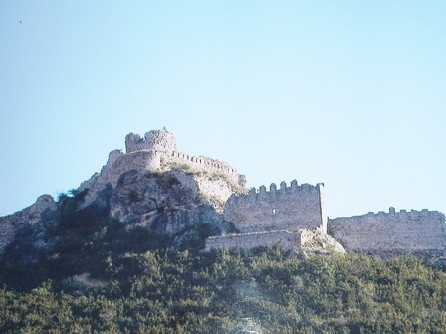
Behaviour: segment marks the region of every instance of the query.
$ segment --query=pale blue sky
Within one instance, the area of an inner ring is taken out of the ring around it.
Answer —
[[[176,135],[179,150],[194,155],[205,155],[227,161],[247,177],[249,187],[296,179],[301,183],[326,183],[330,217],[347,216],[388,209],[428,209],[446,212],[446,132],[446,1],[101,1],[0,1],[0,144],[2,156],[0,167],[0,217],[33,204],[38,196],[45,193],[53,194],[77,187],[105,164],[111,150],[124,147],[124,137],[128,132],[141,133],[164,126]]]

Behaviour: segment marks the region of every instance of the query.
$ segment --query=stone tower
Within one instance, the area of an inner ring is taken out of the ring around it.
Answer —
[[[126,136],[125,141],[126,153],[129,153],[137,151],[150,150],[154,150],[162,152],[171,152],[176,151],[176,141],[174,136],[172,133],[168,132],[166,128],[161,129],[163,130],[152,130],[146,133],[142,139],[138,134],[131,133]]]

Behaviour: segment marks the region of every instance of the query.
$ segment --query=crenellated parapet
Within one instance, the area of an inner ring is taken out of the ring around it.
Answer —
[[[247,194],[233,195],[231,196],[225,206],[224,215],[225,220],[232,222],[242,233],[266,231],[279,229],[284,230],[295,231],[302,229],[320,230],[321,232],[326,233],[327,223],[327,214],[325,206],[325,201],[324,184],[320,183],[315,186],[307,184],[298,185],[296,180],[293,180],[288,188],[285,182],[281,183],[279,189],[273,182],[267,191],[266,186],[262,186],[257,189],[251,189]]]
[[[206,170],[216,172],[220,172],[232,176],[237,176],[239,175],[236,169],[231,166],[227,163],[219,160],[206,157],[202,156],[190,156],[184,153],[179,152],[175,151],[163,152],[156,151],[156,154],[159,154],[161,158],[160,166],[161,168],[167,165],[183,164],[199,170]]]
[[[239,194],[235,195],[230,198],[231,203],[235,204],[238,203],[245,203],[262,201],[266,198],[274,199],[279,197],[288,196],[292,197],[298,194],[304,196],[313,192],[318,194],[320,191],[320,187],[324,187],[324,183],[320,183],[315,186],[307,184],[298,185],[297,180],[292,180],[289,187],[285,181],[281,182],[279,187],[273,182],[268,188],[263,185],[258,188],[251,188],[247,194]]]

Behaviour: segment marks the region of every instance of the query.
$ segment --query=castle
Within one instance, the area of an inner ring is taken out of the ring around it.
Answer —
[[[126,171],[133,170],[142,173],[152,173],[168,171],[174,168],[179,168],[193,175],[200,194],[208,199],[219,212],[223,210],[225,202],[232,194],[244,193],[246,183],[245,176],[238,173],[236,169],[225,162],[207,157],[201,156],[193,156],[177,151],[175,137],[165,129],[148,131],[143,138],[136,134],[131,133],[126,136],[125,140],[126,154],[119,150],[115,150],[110,153],[108,161],[101,171],[80,186],[79,191],[90,189],[86,199],[85,206],[91,203],[94,198],[94,194],[103,189],[105,185],[109,183],[115,188],[121,175]]]
[[[173,135],[165,129],[159,130],[154,130],[147,132],[143,138],[136,134],[130,133],[125,138],[126,156],[132,159],[137,155],[143,155],[147,159],[142,159],[146,165],[142,167],[150,171],[157,171],[165,169],[166,166],[176,166],[184,168],[193,168],[196,172],[221,173],[226,177],[235,185],[244,186],[246,182],[244,176],[238,174],[238,171],[225,162],[218,160],[202,156],[195,157],[176,151],[176,141]]]
[[[181,233],[199,222],[212,222],[221,226],[232,226],[233,234],[224,234],[231,229],[222,229],[222,235],[207,238],[205,248],[246,248],[277,245],[285,249],[294,250],[306,243],[324,240],[338,247],[336,240],[348,251],[387,256],[409,252],[425,257],[446,257],[446,227],[444,214],[436,211],[396,211],[390,207],[389,212],[369,213],[365,215],[330,219],[328,215],[324,183],[315,185],[299,184],[294,179],[289,186],[283,181],[278,187],[272,183],[268,190],[265,186],[247,191],[245,177],[226,162],[202,156],[193,156],[177,151],[175,137],[165,129],[148,131],[143,138],[130,132],[125,139],[126,153],[114,149],[110,154],[107,164],[79,187],[78,192],[88,191],[80,209],[87,208],[96,202],[103,194],[109,203],[110,217],[119,221],[140,224],[159,224],[162,215],[166,232]],[[37,224],[44,220],[56,221],[59,214],[57,205],[51,196],[47,196],[32,206],[13,215],[0,218],[0,253],[14,238],[20,226],[26,223]],[[134,173],[141,175],[159,175],[167,171],[178,180],[184,195],[194,199],[181,206],[181,202],[172,206],[172,198],[162,198],[149,187],[145,189],[136,180],[132,184],[134,188],[125,189],[125,176]],[[44,244],[44,239],[40,238],[36,244]],[[36,230],[37,237],[42,234]]]
[[[403,210],[397,212],[391,207],[388,213],[380,212],[376,214],[370,213],[363,216],[329,219],[325,197],[325,187],[322,182],[314,186],[307,184],[298,185],[296,180],[292,181],[289,186],[283,181],[279,187],[272,183],[268,190],[265,186],[247,191],[243,190],[246,178],[227,163],[205,157],[193,157],[176,151],[176,143],[173,134],[164,129],[151,131],[145,134],[144,138],[134,134],[127,135],[125,143],[127,155],[149,154],[145,168],[152,170],[162,170],[168,166],[177,166],[214,173],[222,173],[233,184],[238,186],[237,191],[228,196],[222,210],[224,220],[233,224],[237,232],[229,235],[211,237],[206,240],[206,249],[217,248],[245,248],[278,245],[286,249],[293,249],[317,233],[323,235],[330,235],[339,241],[348,250],[374,254],[386,252],[391,254],[405,252],[431,252],[440,253],[446,251],[446,228],[444,215],[440,212],[427,210],[407,212]]]

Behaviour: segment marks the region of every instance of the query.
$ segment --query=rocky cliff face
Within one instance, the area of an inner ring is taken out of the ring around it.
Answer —
[[[110,217],[131,226],[146,226],[160,233],[178,234],[190,227],[200,223],[208,223],[217,224],[222,221],[222,217],[215,210],[213,206],[200,196],[197,184],[193,176],[186,174],[182,169],[174,169],[168,172],[143,174],[136,171],[129,171],[121,175],[110,199]]]
[[[0,219],[0,255],[8,249],[26,261],[33,261],[38,256],[39,250],[49,247],[57,241],[48,237],[47,232],[49,227],[60,224],[72,227],[77,224],[99,219],[119,222],[125,224],[130,228],[137,226],[143,226],[157,232],[172,235],[175,243],[179,247],[191,228],[199,224],[211,224],[214,233],[218,233],[224,221],[220,212],[225,199],[231,195],[231,185],[221,178],[213,178],[202,173],[198,174],[178,168],[172,168],[166,171],[150,172],[142,167],[140,154],[124,155],[111,152],[109,161],[100,173],[94,175],[92,179],[82,184],[78,190],[74,191],[75,197],[65,196],[57,203],[50,195],[41,196],[35,204],[17,213]],[[218,193],[220,191],[220,197],[212,197],[213,192]]]
[[[312,255],[327,255],[335,253],[345,253],[344,247],[334,238],[327,234],[323,233],[319,231],[315,232],[311,230],[305,230],[301,232],[301,236],[302,234],[299,250],[300,254],[305,258],[307,258]]]
[[[60,216],[58,205],[50,195],[42,195],[37,199],[36,203],[25,209],[12,215],[0,218],[0,255],[3,254],[8,246],[14,248],[14,252],[22,256],[24,261],[32,261],[36,252],[47,247],[51,247],[53,240],[46,239],[47,229],[58,223]]]

